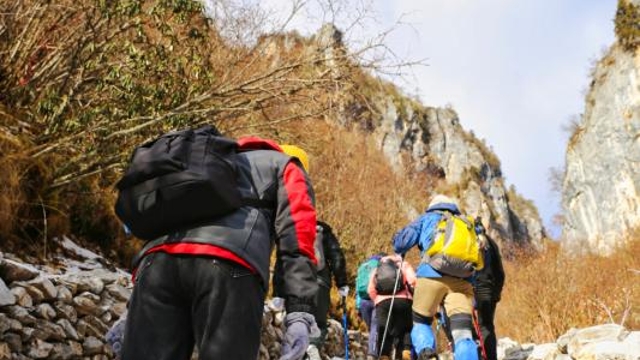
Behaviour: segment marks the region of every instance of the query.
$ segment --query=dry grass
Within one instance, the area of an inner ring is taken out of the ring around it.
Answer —
[[[608,257],[598,256],[584,256],[574,257],[562,252],[557,244],[548,245],[545,251],[535,256],[519,256],[513,261],[506,262],[505,267],[507,279],[502,300],[498,306],[496,320],[498,337],[509,337],[522,342],[534,342],[538,343],[552,341],[572,327],[582,327],[611,322],[622,324],[631,329],[640,329],[640,260],[637,255],[640,251],[640,232],[636,232],[631,242]]]

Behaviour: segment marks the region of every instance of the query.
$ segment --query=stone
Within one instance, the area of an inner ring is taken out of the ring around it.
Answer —
[[[3,280],[4,279],[0,278],[0,307],[6,306],[8,305],[12,305],[16,303],[16,298],[15,296],[7,286]]]
[[[41,273],[37,269],[32,266],[21,263],[13,260],[7,259],[2,259],[0,262],[0,277],[9,284],[15,281],[27,281],[36,277]]]
[[[35,339],[35,341],[31,342],[27,349],[27,356],[36,359],[45,359],[49,357],[49,355],[53,349],[53,344],[43,341],[39,339]]]
[[[47,320],[53,320],[57,315],[57,314],[51,305],[47,303],[43,303],[36,306],[36,307],[34,311],[35,314],[41,318]]]
[[[16,300],[15,303],[20,306],[23,307],[29,308],[33,306],[33,300],[31,296],[30,296],[25,288],[21,287],[17,286],[19,287],[12,287],[11,292],[14,296]]]
[[[88,336],[84,341],[82,345],[83,351],[83,355],[87,356],[89,355],[93,355],[100,354],[102,351],[104,344],[94,336]]]

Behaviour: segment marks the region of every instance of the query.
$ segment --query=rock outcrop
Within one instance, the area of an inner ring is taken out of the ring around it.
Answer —
[[[565,217],[563,236],[569,249],[588,249],[600,253],[607,253],[623,240],[628,231],[640,226],[640,47],[623,46],[619,40],[597,64],[586,100],[586,105],[581,124],[577,125],[569,141],[566,157],[566,169],[563,185],[563,205]],[[640,0],[623,2],[631,5],[630,10],[637,12],[630,17],[640,18],[639,11]],[[639,44],[640,38],[631,43]]]
[[[492,235],[502,244],[539,248],[546,235],[538,212],[532,202],[524,199],[513,189],[509,191],[506,187],[498,158],[485,143],[463,128],[456,112],[449,108],[437,108],[425,106],[405,95],[395,85],[379,80],[370,80],[374,82],[338,90],[335,94],[335,102],[340,108],[336,119],[330,119],[341,125],[350,126],[354,125],[373,137],[393,168],[400,174],[408,170],[409,175],[422,174],[434,180],[432,192],[436,187],[436,182],[455,189],[463,207],[468,213],[481,216],[488,224]],[[354,68],[346,58],[341,32],[331,25],[324,25],[315,38],[324,57],[332,60],[329,64],[336,80],[348,74]],[[425,209],[413,209],[407,216],[412,218]]]

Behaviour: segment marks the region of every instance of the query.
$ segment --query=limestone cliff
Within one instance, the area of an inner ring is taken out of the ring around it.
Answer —
[[[401,93],[397,87],[366,74],[360,74],[359,81],[355,81],[355,86],[341,90],[341,95],[336,102],[340,103],[339,123],[346,126],[355,125],[375,138],[380,149],[396,171],[422,175],[431,180],[432,188],[424,190],[431,192],[443,187],[453,191],[461,201],[461,205],[469,214],[481,216],[489,225],[490,233],[504,245],[522,245],[529,247],[540,248],[545,232],[537,210],[531,202],[522,198],[514,189],[507,190],[498,159],[485,143],[463,128],[456,112],[452,109],[425,106]],[[343,53],[340,33],[332,26],[325,26],[316,38],[325,56],[337,58]],[[339,70],[345,64],[335,63],[336,76],[347,76],[348,69]],[[409,209],[408,218],[412,219],[425,209]]]
[[[582,122],[577,126],[568,144],[566,156],[566,170],[563,182],[563,205],[565,220],[562,236],[569,248],[576,249],[580,248],[606,253],[623,240],[628,231],[640,225],[640,52],[638,30],[638,22],[630,24],[636,32],[628,32],[621,28],[623,24],[620,18],[624,8],[632,13],[626,17],[640,21],[638,10],[640,1],[621,1],[616,22],[617,41],[599,62],[594,70],[591,85],[588,93]]]

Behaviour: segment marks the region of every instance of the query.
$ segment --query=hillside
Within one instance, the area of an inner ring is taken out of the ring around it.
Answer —
[[[60,239],[70,238],[104,258],[107,265],[126,269],[142,241],[127,237],[113,211],[116,183],[135,145],[167,131],[211,122],[230,137],[254,135],[299,145],[310,153],[310,174],[315,188],[319,217],[332,225],[348,257],[348,271],[352,281],[357,263],[373,252],[390,250],[390,237],[423,210],[432,194],[443,191],[458,197],[465,210],[484,219],[506,257],[507,284],[496,318],[499,336],[509,336],[523,342],[550,342],[573,328],[618,321],[633,330],[639,327],[638,242],[631,242],[608,258],[594,255],[571,257],[547,241],[536,207],[505,182],[499,160],[484,140],[476,138],[453,108],[434,108],[405,95],[395,84],[379,79],[376,67],[345,47],[340,30],[327,24],[311,38],[294,33],[261,34],[254,42],[235,42],[223,36],[224,26],[205,18],[197,2],[124,0],[112,2],[86,0],[46,2],[28,0],[0,3],[0,181],[0,252],[1,264],[18,257],[31,264],[57,265]],[[348,309],[350,325],[360,326],[350,297]],[[31,289],[31,285],[8,280],[5,294],[15,288]],[[98,330],[90,336],[99,337],[115,319],[115,312]],[[38,311],[49,312],[26,306],[29,323]],[[24,343],[36,342],[27,326]],[[591,191],[608,193],[608,188],[599,187]],[[412,251],[409,261],[414,261],[417,251]]]
[[[99,245],[124,264],[139,245],[126,239],[113,212],[115,183],[134,145],[168,130],[212,122],[229,136],[257,135],[303,146],[312,156],[311,174],[316,188],[320,216],[335,226],[350,255],[358,260],[371,251],[387,248],[391,235],[424,208],[431,193],[443,190],[461,198],[462,206],[484,218],[493,234],[505,245],[540,246],[545,233],[535,207],[504,184],[499,161],[486,144],[464,129],[454,110],[427,107],[403,95],[394,85],[380,80],[342,45],[340,32],[328,25],[309,39],[293,34],[264,35],[253,45],[228,43],[202,14],[196,2],[121,2],[112,5],[89,2],[68,2],[68,8],[28,1],[4,5],[0,52],[7,55],[0,60],[2,95],[0,102],[0,126],[3,173],[0,182],[6,190],[0,199],[0,243],[7,248],[18,246],[45,257],[47,239],[69,233]],[[364,238],[371,248],[358,247]]]

